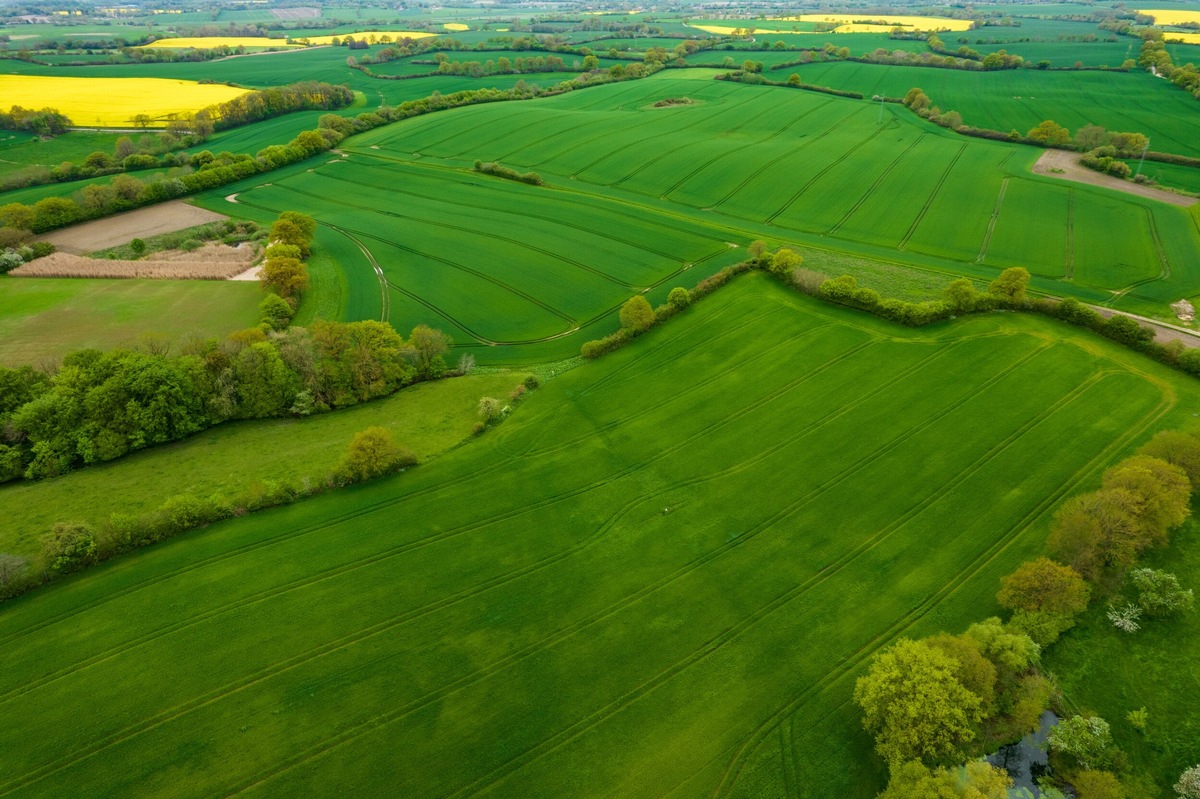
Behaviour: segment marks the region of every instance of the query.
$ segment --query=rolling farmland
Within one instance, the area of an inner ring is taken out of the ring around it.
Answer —
[[[51,104],[80,125],[95,125],[103,127],[130,127],[135,114],[142,113],[150,117],[152,126],[162,127],[174,116],[186,114],[207,106],[227,101],[244,93],[244,89],[179,80],[141,77],[133,78],[88,78],[0,75],[0,93],[5,103],[39,108]]]
[[[849,250],[866,245],[985,276],[1010,266],[1023,266],[1065,291],[1081,291],[1129,302],[1170,300],[1200,291],[1197,222],[1186,209],[1032,175],[1036,149],[957,136],[917,119],[905,109],[792,90],[719,82],[697,69],[520,104],[490,104],[422,117],[355,137],[342,148],[349,156],[236,187],[239,203],[263,215],[299,207],[353,241],[381,269],[389,318],[401,328],[432,319],[463,345],[547,343],[518,356],[510,350],[480,352],[500,361],[574,351],[580,341],[602,332],[616,307],[632,294],[648,290],[658,299],[673,285],[688,284],[739,257],[731,247],[759,237],[838,244]],[[476,159],[538,172],[551,185],[534,188],[468,172]],[[364,296],[376,295],[373,270],[353,269]],[[694,104],[662,109],[652,103],[670,96],[688,96]],[[224,189],[203,200],[208,207],[228,211]]]
[[[870,796],[880,775],[846,697],[857,667],[894,636],[958,628],[991,606],[996,579],[1041,545],[1048,510],[1151,428],[1174,420],[1178,400],[1195,392],[1182,379],[1095,339],[1027,317],[984,316],[916,333],[788,293],[750,276],[636,346],[551,382],[497,433],[406,475],[222,525],[68,581],[8,609],[0,621],[8,662],[0,687],[5,712],[28,721],[3,730],[4,792],[49,797],[74,784],[128,796],[256,796],[390,788],[408,795],[585,796],[601,785],[623,796],[754,796],[807,784],[841,796]]]

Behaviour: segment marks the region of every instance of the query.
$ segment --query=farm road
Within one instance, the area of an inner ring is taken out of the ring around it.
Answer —
[[[1189,207],[1200,201],[1196,198],[1188,197],[1164,190],[1138,184],[1094,171],[1080,165],[1080,154],[1061,150],[1047,149],[1039,158],[1032,168],[1035,173],[1070,181],[1107,188],[1118,191],[1183,207]]]

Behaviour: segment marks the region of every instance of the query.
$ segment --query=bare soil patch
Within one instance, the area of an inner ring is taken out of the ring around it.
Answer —
[[[1080,154],[1062,150],[1047,149],[1033,166],[1033,172],[1070,181],[1112,189],[1118,191],[1183,207],[1189,207],[1200,201],[1196,198],[1183,196],[1164,190],[1142,185],[1100,173],[1082,166],[1079,162]]]
[[[147,207],[104,218],[67,227],[39,237],[53,244],[64,253],[80,254],[119,245],[130,241],[134,238],[146,238],[204,224],[209,222],[225,220],[226,216],[176,200]]]
[[[58,252],[32,261],[9,273],[16,277],[121,278],[189,279],[221,280],[235,278],[249,272],[257,253],[254,246],[243,244],[233,247],[218,243],[210,243],[190,252],[172,250],[159,252],[144,260],[131,261],[88,258],[70,253]]]

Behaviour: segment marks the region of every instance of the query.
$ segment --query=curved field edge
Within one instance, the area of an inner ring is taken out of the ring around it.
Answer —
[[[20,600],[0,612],[0,643],[7,651],[0,706],[29,723],[0,733],[1,793],[49,797],[68,785],[124,795],[272,795],[347,789],[427,795],[584,795],[599,783],[624,796],[779,793],[783,774],[846,796],[871,796],[881,783],[867,743],[844,707],[853,675],[870,653],[898,635],[959,628],[992,606],[996,580],[1041,545],[1049,512],[1061,496],[1096,481],[1100,470],[1159,428],[1178,423],[1197,391],[1192,381],[1086,334],[1039,319],[996,313],[914,332],[788,293],[752,275],[622,351],[551,381],[500,428],[419,470],[209,529],[112,563]],[[776,747],[815,733],[836,746]],[[761,767],[776,751],[789,758],[788,771]]]
[[[523,372],[502,372],[419,383],[387,397],[311,417],[227,422],[188,439],[134,453],[111,463],[95,465],[52,480],[15,482],[0,486],[0,516],[12,520],[0,530],[0,552],[29,556],[37,555],[40,536],[58,521],[83,521],[101,527],[113,513],[141,514],[153,512],[168,498],[186,493],[203,499],[217,493],[232,496],[269,482],[321,484],[337,465],[354,434],[370,426],[386,426],[397,441],[424,462],[468,439],[477,416],[477,403],[481,396],[506,397],[525,376]]]

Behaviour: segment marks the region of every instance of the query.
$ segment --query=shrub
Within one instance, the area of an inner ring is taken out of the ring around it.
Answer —
[[[524,386],[529,390],[535,390],[540,386],[540,382],[536,375],[531,374],[526,376],[523,382]]]
[[[8,598],[15,595],[23,590],[28,580],[29,572],[29,563],[27,559],[15,555],[0,553],[0,599]]]
[[[1147,708],[1143,707],[1139,709],[1129,712],[1126,718],[1132,727],[1140,732],[1145,732],[1148,722],[1148,713]]]
[[[1094,330],[1098,330],[1104,323],[1103,317],[1096,311],[1074,298],[1067,298],[1054,305],[1054,315],[1058,318],[1078,326]]]
[[[282,330],[288,326],[295,312],[291,304],[275,293],[267,293],[259,304],[262,322],[274,330]]]
[[[78,570],[94,562],[96,555],[96,543],[94,529],[85,523],[75,523],[61,522],[54,525],[50,532],[42,537],[42,552],[47,567],[54,573],[63,574]]]
[[[134,238],[130,243],[130,249],[136,257],[140,257],[145,253],[147,246],[144,240],[140,238]]]
[[[1074,615],[1086,609],[1090,594],[1090,589],[1079,573],[1070,567],[1059,564],[1045,557],[1041,557],[1023,564],[1015,571],[1003,579],[997,599],[1001,606],[1007,609]]]
[[[1181,799],[1200,799],[1200,764],[1187,769],[1181,774],[1179,779],[1173,787],[1175,791]]]
[[[1004,269],[1000,275],[991,282],[988,289],[989,293],[1012,305],[1020,305],[1026,301],[1026,292],[1030,277],[1029,271],[1020,267]]]
[[[678,309],[682,309],[688,306],[691,301],[690,295],[687,289],[682,287],[675,287],[669,293],[667,302],[672,307]]]
[[[773,254],[770,261],[769,268],[771,273],[779,277],[787,279],[795,269],[800,268],[803,262],[803,258],[788,248],[781,248]]]
[[[1113,340],[1128,346],[1138,347],[1152,341],[1154,337],[1153,329],[1139,325],[1133,318],[1118,314],[1106,320],[1100,327],[1101,334]]]
[[[1166,616],[1190,611],[1194,604],[1193,591],[1183,589],[1175,575],[1159,570],[1140,568],[1129,573],[1129,581],[1139,593],[1137,601],[1139,608],[1150,616]]]
[[[502,406],[499,400],[495,398],[485,396],[479,400],[477,408],[478,415],[486,422],[494,421],[500,414]]]
[[[971,280],[964,278],[953,280],[943,291],[943,300],[957,313],[967,313],[974,309],[979,294]]]
[[[387,474],[399,468],[410,466],[416,464],[416,459],[412,452],[396,444],[389,429],[378,426],[372,426],[355,434],[342,461],[335,472],[335,477],[340,483],[359,482]]]
[[[592,359],[613,351],[619,348],[630,341],[632,337],[627,330],[623,329],[601,339],[585,342],[581,348],[581,356],[588,359]]]
[[[1094,768],[1103,768],[1111,764],[1115,753],[1109,724],[1104,719],[1097,717],[1085,717],[1077,715],[1061,721],[1049,733],[1046,740],[1049,747],[1052,751],[1067,755],[1085,769]]]
[[[620,324],[623,329],[635,333],[640,333],[648,329],[655,319],[654,312],[647,299],[642,295],[638,295],[625,302],[620,311]]]
[[[798,268],[792,272],[791,279],[794,286],[801,291],[807,294],[815,296],[819,294],[820,287],[828,278],[825,274],[808,269],[802,268]]]
[[[1073,776],[1071,780],[1078,799],[1125,799],[1126,794],[1123,787],[1118,779],[1112,772],[1092,769],[1088,769],[1079,772]]]

